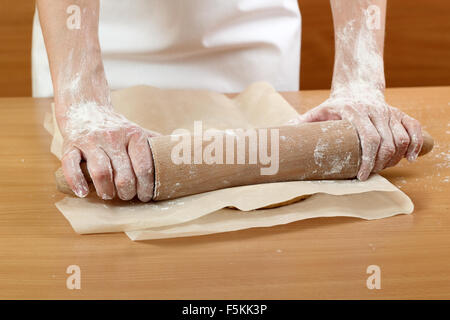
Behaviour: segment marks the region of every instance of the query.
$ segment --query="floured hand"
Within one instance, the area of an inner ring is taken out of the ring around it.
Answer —
[[[414,161],[418,156],[423,144],[423,140],[421,126],[419,122],[398,109],[388,105],[383,98],[371,99],[363,100],[353,99],[351,95],[330,95],[332,96],[320,105],[300,116],[299,122],[310,122],[332,120],[347,120],[353,124],[359,135],[362,151],[362,160],[359,171],[357,176],[359,180],[366,180],[371,172],[378,172],[388,167],[396,165],[404,156],[410,161]]]
[[[152,199],[153,192],[154,176],[153,165],[150,148],[147,139],[158,134],[142,128],[128,120],[123,116],[115,112],[112,107],[99,105],[94,102],[88,102],[71,105],[59,120],[64,142],[62,166],[67,182],[78,197],[85,197],[89,191],[87,183],[80,168],[80,159],[86,159],[88,169],[99,197],[105,200],[112,199],[117,195],[121,200],[129,200],[137,195],[140,200],[146,202]]]
[[[110,101],[110,92],[104,70],[98,32],[100,5],[99,1],[83,1],[83,9],[80,14],[82,23],[78,29],[66,28],[66,10],[72,2],[68,0],[60,1],[39,0],[37,4],[51,71],[55,101],[55,114],[64,139],[62,166],[67,182],[78,196],[83,197],[89,193],[88,186],[80,168],[80,160],[85,159],[98,195],[103,199],[111,199],[116,196],[127,201],[137,195],[141,201],[150,201],[153,193],[153,167],[148,140],[154,134],[129,121],[124,117],[114,112]]]

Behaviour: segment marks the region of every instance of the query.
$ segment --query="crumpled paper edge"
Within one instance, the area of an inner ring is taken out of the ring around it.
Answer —
[[[366,194],[335,195],[327,194],[316,194],[309,199],[280,208],[274,211],[273,209],[258,210],[258,212],[241,212],[229,209],[223,209],[185,223],[171,226],[126,232],[127,236],[133,241],[194,236],[234,231],[251,228],[267,227],[286,224],[302,220],[323,217],[351,217],[369,220],[379,219],[401,214],[411,214],[415,208],[409,197],[399,190],[395,191],[376,191],[370,192],[370,197]],[[383,214],[379,214],[384,210],[390,208]]]

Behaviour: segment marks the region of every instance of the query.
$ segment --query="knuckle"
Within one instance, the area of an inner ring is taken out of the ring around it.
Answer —
[[[411,143],[415,145],[421,144],[421,140],[423,143],[423,138],[416,133],[414,133],[413,135],[412,133],[411,139]]]
[[[342,112],[343,114],[348,116],[358,114],[355,108],[354,107],[354,106],[346,104],[342,109]],[[364,111],[363,112],[364,114]]]
[[[115,182],[115,183],[117,187],[118,188],[123,189],[121,188],[125,188],[129,185],[129,181],[126,179],[122,177],[121,178],[117,178]]]
[[[406,148],[410,143],[410,139],[408,135],[401,135],[403,136],[399,137],[398,142],[398,146],[402,148]]]
[[[352,112],[354,110],[351,106],[347,105],[343,105],[345,106],[342,108],[343,111],[348,112]]]
[[[390,106],[390,109],[389,107],[391,114],[397,115],[401,115],[403,112],[399,109],[396,107]]]
[[[132,185],[134,185],[135,181],[133,180],[135,180],[133,176],[128,176],[122,176],[118,177],[115,181],[116,187],[120,189],[127,189]]]
[[[146,142],[147,137],[146,136],[143,131],[138,131],[140,132],[134,132],[130,141],[134,141],[137,145],[144,145]]]
[[[107,168],[97,168],[90,170],[90,175],[91,175],[93,179],[100,180],[100,181],[107,180],[109,177],[110,172],[109,171]]]
[[[390,112],[388,108],[384,107],[379,109],[379,116],[382,121],[388,121],[390,117]]]
[[[385,158],[391,158],[395,153],[395,147],[393,144],[389,143],[390,144],[382,144],[382,146],[380,148],[380,154]]]
[[[137,136],[138,141],[139,140],[143,138],[145,138],[144,130],[138,126],[131,126],[128,130],[129,134],[133,136]]]
[[[372,146],[379,146],[381,139],[379,135],[377,134],[370,134],[366,139],[368,144]]]
[[[142,166],[138,166],[135,171],[136,175],[136,176],[141,177],[145,177],[151,174],[152,174],[152,167],[150,166],[144,165],[140,165]]]

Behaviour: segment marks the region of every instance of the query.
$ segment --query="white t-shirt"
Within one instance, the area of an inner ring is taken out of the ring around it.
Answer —
[[[165,88],[201,88],[224,92],[240,92],[249,84],[256,81],[267,81],[280,91],[298,90],[300,57],[301,18],[297,0],[135,0],[131,1],[115,0],[103,0],[101,4],[99,30],[99,36],[106,75],[111,89],[115,89],[144,84]],[[37,14],[35,14],[33,30],[32,63],[32,77],[33,97],[53,96],[49,67],[42,34]]]

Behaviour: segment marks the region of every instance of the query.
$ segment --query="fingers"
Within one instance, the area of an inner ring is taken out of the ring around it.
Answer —
[[[416,160],[422,148],[423,144],[423,139],[421,127],[420,123],[415,119],[405,114],[402,119],[402,123],[408,134],[410,139],[410,143],[406,153],[406,157],[408,161],[412,161]]]
[[[377,155],[381,140],[380,136],[377,130],[371,121],[368,116],[354,116],[352,122],[355,126],[358,132],[361,145],[362,152],[361,163],[357,177],[359,180],[364,181],[368,178],[374,167]]]
[[[398,119],[395,116],[390,118],[390,127],[393,134],[394,143],[395,147],[395,152],[390,161],[386,165],[386,167],[391,167],[396,165],[405,155],[407,150],[410,143],[410,139],[408,134],[404,127]]]
[[[136,194],[136,181],[129,157],[124,146],[122,150],[106,151],[111,161],[112,168],[114,173],[114,182],[117,192],[118,197],[123,200],[131,200]]]
[[[396,150],[394,143],[394,139],[391,130],[389,126],[389,116],[386,114],[377,114],[374,116],[369,117],[377,130],[380,137],[380,146],[379,146],[373,169],[373,172],[378,172],[384,169],[394,155]]]
[[[292,123],[313,122],[344,119],[350,121],[355,127],[358,132],[360,140],[362,152],[362,157],[360,167],[357,176],[358,179],[363,181],[367,179],[371,172],[378,172],[387,167],[394,166],[405,156],[409,161],[414,161],[418,156],[423,145],[423,138],[420,123],[416,120],[406,115],[397,109],[389,106],[383,101],[377,101],[372,105],[368,105],[357,102],[351,100],[327,100],[328,102],[322,104],[299,116],[298,119],[293,119]]]
[[[113,179],[113,175],[110,161],[108,157],[104,151],[99,148],[95,148],[84,152],[84,157],[86,158],[88,170],[94,184],[97,194],[101,199],[105,200],[109,200],[114,198],[115,193]]]
[[[128,146],[128,153],[137,181],[136,185],[138,198],[143,202],[147,202],[151,200],[153,196],[154,186],[154,179],[153,162],[147,137],[143,134],[135,134],[130,140]]]
[[[80,168],[81,154],[80,150],[72,146],[64,155],[61,160],[62,164],[62,168],[64,173],[65,178],[72,190],[78,197],[85,197],[88,195],[89,191],[88,185],[84,176]]]

